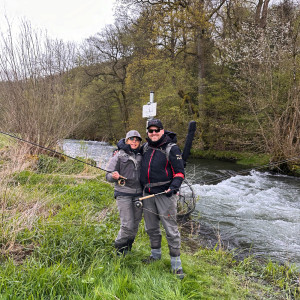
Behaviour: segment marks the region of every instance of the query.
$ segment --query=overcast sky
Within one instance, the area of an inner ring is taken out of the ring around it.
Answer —
[[[22,18],[31,22],[33,28],[46,29],[49,35],[54,38],[62,39],[65,41],[72,41],[79,42],[98,32],[107,24],[114,24],[113,10],[116,0],[0,0],[0,31],[3,31],[6,26],[5,16],[7,16],[9,23],[18,28],[18,23]],[[271,0],[271,3],[278,3],[283,0]]]
[[[49,35],[54,38],[62,39],[65,41],[71,41],[80,42],[84,39],[98,32],[107,24],[113,24],[114,20],[113,11],[115,0],[0,0],[0,21],[1,31],[5,26],[5,15],[9,21],[15,27],[22,18],[30,21],[34,28],[46,29]]]

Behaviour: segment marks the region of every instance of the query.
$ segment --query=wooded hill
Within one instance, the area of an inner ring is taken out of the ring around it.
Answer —
[[[51,147],[61,138],[93,139],[114,142],[123,137],[129,129],[137,129],[145,136],[145,121],[142,117],[142,108],[149,100],[149,92],[154,90],[158,115],[167,129],[176,132],[182,145],[190,119],[197,121],[198,128],[194,147],[199,149],[263,153],[269,153],[273,161],[300,158],[300,107],[299,102],[300,76],[300,15],[299,4],[289,0],[273,3],[268,0],[245,1],[241,0],[119,0],[116,9],[116,22],[95,35],[88,38],[82,45],[68,44],[48,38],[46,34],[34,29],[26,21],[22,25],[17,39],[11,34],[1,34],[0,77],[1,82],[0,99],[2,108],[0,114],[2,130],[15,132],[32,141]]]

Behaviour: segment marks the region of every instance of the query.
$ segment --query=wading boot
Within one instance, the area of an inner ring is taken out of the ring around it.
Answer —
[[[161,248],[157,249],[151,249],[151,255],[147,258],[142,260],[144,263],[149,264],[156,261],[161,259]]]
[[[179,269],[171,271],[174,272],[172,273],[176,275],[178,279],[182,280],[185,276],[184,271],[183,273],[183,269]]]

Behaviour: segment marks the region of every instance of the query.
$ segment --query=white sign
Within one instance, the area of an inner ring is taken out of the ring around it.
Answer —
[[[148,104],[143,106],[143,118],[148,118],[156,116],[156,111],[157,103],[150,103]]]

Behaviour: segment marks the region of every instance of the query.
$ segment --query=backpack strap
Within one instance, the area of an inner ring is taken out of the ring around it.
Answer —
[[[169,161],[169,156],[171,149],[174,145],[177,145],[174,143],[168,143],[165,150],[164,150],[160,148],[156,148],[149,146],[148,141],[143,147],[143,154],[149,149],[157,150],[165,154],[168,161]]]
[[[169,143],[167,146],[165,152],[166,150],[166,156],[168,161],[169,161],[169,157],[170,153],[172,147],[176,145],[175,143]]]

